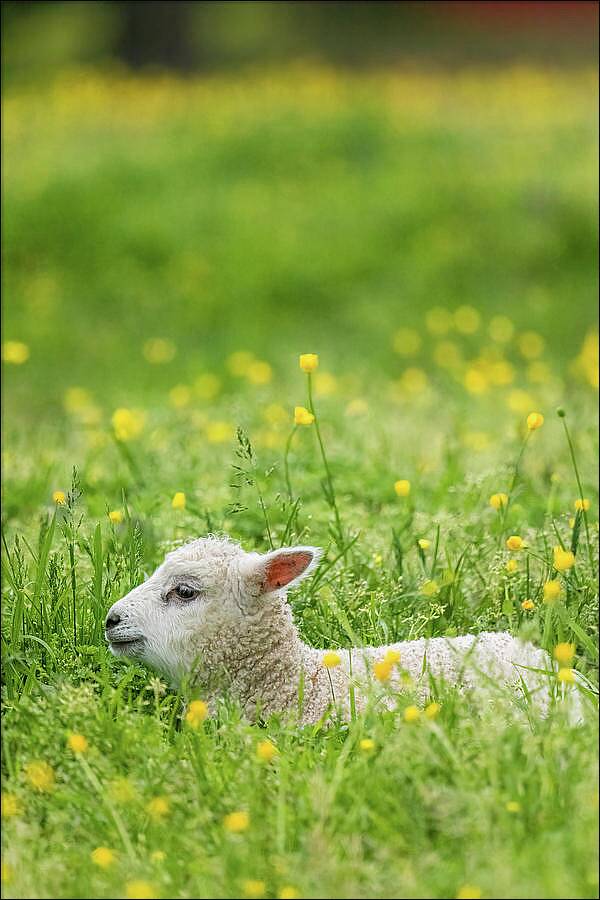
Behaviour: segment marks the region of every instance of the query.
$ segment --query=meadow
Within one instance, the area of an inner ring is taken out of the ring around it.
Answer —
[[[530,67],[353,75],[311,66],[190,80],[75,70],[45,85],[6,87],[4,100],[3,565],[2,889],[4,897],[585,898],[598,896],[597,840],[598,530],[598,400],[596,73]],[[301,635],[328,649],[504,628],[557,653],[562,673],[556,692],[572,690],[571,667],[582,673],[585,723],[573,729],[557,703],[545,719],[499,690],[489,706],[438,683],[433,714],[405,715],[415,703],[410,682],[393,712],[370,709],[348,722],[308,728],[278,717],[251,727],[230,700],[202,723],[185,716],[188,698],[145,667],[112,658],[105,645],[102,623],[110,605],[143,579],[176,543],[211,532],[226,532],[250,550],[301,542],[326,548],[321,568],[289,597]],[[310,392],[297,358],[303,353],[319,354]]]

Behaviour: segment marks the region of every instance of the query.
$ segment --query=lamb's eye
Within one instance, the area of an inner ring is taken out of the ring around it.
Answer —
[[[185,601],[190,601],[198,597],[200,592],[196,589],[184,584],[178,585],[169,592],[169,598],[173,598]]]

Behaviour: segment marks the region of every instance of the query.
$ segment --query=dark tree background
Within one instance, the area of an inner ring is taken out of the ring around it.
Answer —
[[[597,2],[434,2],[314,2],[290,0],[275,2],[205,2],[190,0],[142,0],[35,2],[8,0],[2,4],[3,32],[3,72],[6,80],[33,79],[73,65],[109,65],[117,62],[138,70],[148,67],[194,72],[292,60],[314,60],[344,66],[372,66],[410,64],[462,65],[466,62],[497,62],[508,58],[543,59],[554,64],[597,59]]]

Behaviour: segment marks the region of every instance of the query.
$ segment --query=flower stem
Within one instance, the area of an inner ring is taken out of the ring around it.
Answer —
[[[78,760],[86,778],[91,785],[94,791],[98,794],[100,801],[104,803],[112,817],[120,836],[128,856],[132,861],[136,862],[136,854],[132,843],[124,823],[121,817],[113,804],[110,800],[105,790],[89,764],[79,753]]]
[[[312,382],[311,373],[307,372],[308,386],[308,407],[314,418],[314,423],[327,480],[328,488],[328,494],[327,499],[334,512],[337,535],[337,542],[340,549],[344,548],[344,537],[342,525],[336,500],[333,482],[319,426],[319,421],[314,406],[312,394]]]
[[[582,509],[581,508],[585,528],[588,554],[591,569],[594,570],[594,565],[590,540],[587,513],[584,507],[584,496],[582,484],[578,469],[574,447],[571,437],[564,415],[560,416],[568,443],[572,462],[579,491],[581,501]]]
[[[329,669],[327,667],[326,671],[328,676],[332,694],[334,706],[337,706],[337,703],[334,690],[333,683]]]
[[[523,455],[531,434],[531,430],[528,430],[521,445],[519,453],[516,460],[511,481],[508,490],[508,496],[506,504],[502,507],[502,529],[501,538],[504,531],[506,519],[514,490],[515,489],[519,473],[519,468]]]
[[[257,492],[259,503],[265,523],[269,545],[270,550],[274,550],[274,544],[272,536],[268,514],[257,477],[255,475],[254,481]]]
[[[284,454],[284,468],[285,478],[289,501],[293,501],[293,496],[289,471],[289,462],[288,458],[292,442],[298,427],[295,424],[287,439]]]

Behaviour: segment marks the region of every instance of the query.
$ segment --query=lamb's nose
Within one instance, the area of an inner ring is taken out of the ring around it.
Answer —
[[[107,616],[105,624],[106,630],[109,630],[119,624],[121,620],[120,615],[114,612],[110,612]]]

